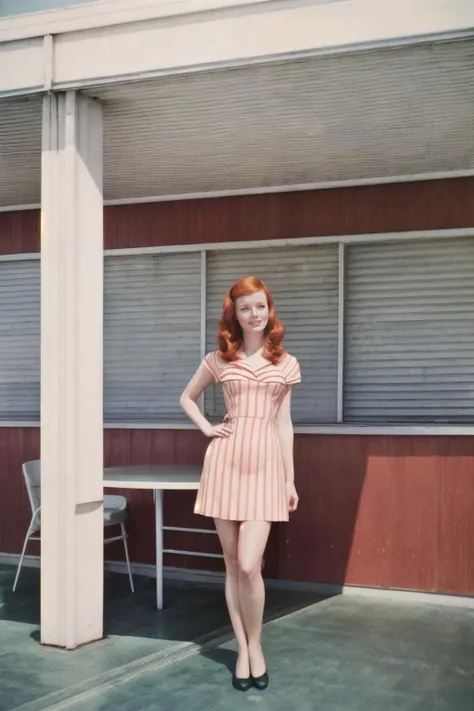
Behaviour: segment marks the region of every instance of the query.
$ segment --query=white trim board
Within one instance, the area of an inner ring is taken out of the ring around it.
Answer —
[[[279,52],[272,54],[264,54],[191,64],[187,63],[156,69],[117,73],[104,76],[89,76],[83,79],[56,81],[54,85],[54,91],[79,90],[85,91],[102,87],[150,81],[166,77],[175,77],[183,75],[212,73],[254,66],[262,66],[292,62],[315,58],[322,58],[390,49],[453,41],[469,40],[474,36],[471,28],[431,33],[406,37],[389,38],[330,45],[308,49]],[[44,84],[23,90],[6,92],[6,97],[19,96],[28,93],[42,93],[45,89]]]
[[[472,38],[472,11],[468,14],[464,0],[437,0],[439,6],[427,13],[426,0],[402,0],[403,7],[389,8],[372,23],[364,21],[365,14],[373,15],[373,1],[358,0],[357,7],[329,0],[243,0],[189,0],[192,4],[179,18],[176,9],[176,1],[164,3],[174,7],[165,13],[156,13],[156,0],[149,0],[155,8],[138,8],[135,0],[133,10],[118,12],[117,4],[124,0],[114,0],[115,7],[106,13],[100,13],[101,3],[94,3],[93,11],[83,5],[42,13],[30,13],[0,20],[0,43],[16,43],[21,48],[33,38],[37,41],[47,35],[57,38],[55,52],[58,56],[53,86],[56,90],[87,89],[91,87],[140,81],[166,76],[233,69],[239,67],[295,61],[309,57],[323,57]],[[112,42],[118,32],[123,36],[137,33],[147,20],[147,33],[154,33],[135,53],[131,44],[133,60],[123,60],[123,42]],[[21,95],[29,92],[47,90],[47,73],[40,86],[38,71],[18,85],[11,82],[6,84],[4,95]],[[77,45],[78,40],[95,44],[85,54],[93,55],[104,47],[109,60],[99,65],[95,62],[78,67],[82,57],[80,47],[71,55],[71,45]],[[205,37],[222,36],[220,46],[208,52],[202,42],[202,28],[195,28],[197,19],[205,29]],[[166,51],[167,46],[185,48],[177,53]],[[153,50],[158,44],[164,50],[155,57]],[[182,31],[176,35],[176,26]],[[83,17],[74,16],[82,11]]]
[[[343,595],[356,596],[403,603],[426,604],[439,606],[474,609],[474,596],[436,593],[417,591],[367,587],[326,583],[317,583],[283,580],[265,579],[266,587],[284,590],[313,592],[318,595],[325,596]],[[223,573],[216,573],[208,571],[196,571],[164,566],[164,579],[209,584],[224,585],[225,578]],[[141,575],[152,578],[156,577],[156,570],[154,565],[132,563],[132,570],[135,575]],[[119,561],[105,561],[105,569],[112,572],[127,574],[126,564]],[[17,565],[20,555],[14,554],[0,553],[0,564],[6,564]],[[38,556],[25,556],[24,566],[38,568],[40,562]]]
[[[0,42],[20,41],[49,34],[60,35],[73,32],[81,32],[122,25],[131,25],[148,21],[184,18],[214,13],[224,13],[233,15],[245,11],[246,6],[269,6],[270,11],[280,4],[272,0],[183,0],[171,2],[167,0],[139,0],[104,0],[94,3],[93,11],[88,3],[38,11],[23,12],[19,14],[0,18]],[[439,41],[472,35],[471,29],[461,29],[441,29],[421,34],[409,34],[381,40],[367,40],[357,44],[339,45],[318,50],[327,53],[337,51],[354,51],[357,47],[369,48],[380,45],[397,46],[425,42]],[[328,4],[332,0],[320,0],[319,5]]]
[[[432,424],[408,425],[353,425],[341,423],[334,424],[294,425],[295,434],[312,435],[338,435],[391,436],[474,436],[474,425],[436,425]],[[194,423],[170,421],[168,422],[132,422],[104,423],[104,429],[143,430],[170,430],[179,431],[198,430]],[[0,421],[0,428],[31,428],[40,429],[40,421]]]
[[[296,248],[314,245],[321,245],[336,244],[343,245],[390,242],[407,242],[436,239],[474,238],[474,227],[461,228],[374,233],[339,235],[327,235],[311,237],[266,239],[262,240],[230,242],[203,243],[121,248],[104,250],[104,256],[131,256],[153,254],[172,254],[196,252],[231,251],[256,249],[292,247]],[[0,262],[38,260],[42,257],[39,251],[34,253],[16,253],[0,255]]]
[[[118,206],[193,200],[212,199],[226,197],[232,197],[314,191],[343,188],[421,182],[472,177],[474,176],[474,169],[459,170],[391,176],[382,176],[371,178],[350,179],[337,181],[326,181],[254,188],[177,194],[122,198],[104,200],[104,206]],[[0,212],[10,212],[36,210],[41,209],[41,203],[30,203],[21,205],[0,206]]]
[[[345,356],[344,347],[345,325],[345,288],[346,284],[345,265],[346,259],[344,243],[339,243],[338,248],[338,329],[337,374],[337,423],[341,425],[344,421],[344,376]]]
[[[178,18],[183,16],[220,11],[240,6],[264,4],[275,0],[212,0],[181,0],[173,3],[168,0],[104,0],[95,3],[91,9],[90,3],[67,6],[39,11],[32,11],[0,18],[0,42],[18,41],[51,33],[58,35],[120,25],[137,23],[173,17]]]

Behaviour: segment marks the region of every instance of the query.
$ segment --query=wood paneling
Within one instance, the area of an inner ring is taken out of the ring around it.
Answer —
[[[25,210],[27,211],[5,212],[0,212],[0,254],[32,253],[36,253],[40,251],[40,214],[38,210]]]
[[[474,226],[474,177],[457,179],[330,189],[325,190],[229,197],[106,207],[104,213],[105,249],[136,247],[282,238],[455,228]],[[40,248],[40,218],[38,210],[0,213],[0,254],[28,252],[37,252]]]
[[[474,178],[334,189],[315,191],[247,196],[105,207],[105,246],[110,249],[137,246],[169,245],[283,238],[454,228],[474,226]]]
[[[474,593],[474,441],[464,437],[414,437],[298,435],[295,442],[296,481],[300,497],[299,509],[288,524],[275,524],[266,554],[265,574],[272,578],[468,594]],[[21,472],[21,461],[39,456],[39,430],[0,428],[0,551],[18,553],[29,521],[29,507]],[[105,430],[105,465],[169,462],[201,464],[208,441],[196,431],[127,430]],[[135,562],[154,564],[154,511],[151,492],[124,491],[130,506],[129,530],[131,555]],[[192,514],[195,492],[165,492],[165,525],[212,529],[212,521]],[[210,552],[220,552],[216,536],[168,532],[165,536],[165,547]],[[176,556],[167,556],[166,565],[207,570],[223,570],[222,560]],[[107,548],[107,557],[123,560],[123,552],[119,543]]]
[[[40,432],[38,428],[0,428],[0,552],[11,553],[20,553],[25,535],[31,519],[31,510],[23,477],[22,467],[23,462],[40,458]],[[26,554],[39,555],[39,543],[31,542]]]
[[[265,575],[281,579],[361,585],[407,589],[474,594],[474,441],[463,437],[407,437],[298,435],[295,442],[295,461],[301,506],[288,525],[275,525],[266,555]],[[106,430],[106,450],[111,440],[122,440],[120,460],[109,458],[108,463],[173,461],[192,464],[201,464],[208,441],[195,431],[154,431]],[[130,523],[132,554],[135,560],[153,563],[154,550],[151,535],[152,516],[150,495],[130,492],[132,515]],[[165,524],[188,527],[212,527],[212,522],[192,514],[195,492],[166,492],[165,497]],[[216,540],[212,536],[167,533],[164,546],[217,553]],[[222,569],[221,561],[181,557],[168,557],[167,564],[211,570]],[[135,517],[135,500],[140,514]],[[149,442],[145,448],[142,436]]]
[[[474,447],[472,439],[451,438],[446,443],[442,458],[439,462],[440,472],[440,525],[439,530],[440,552],[440,563],[438,569],[439,578],[438,585],[441,590],[459,590],[470,594],[474,594]]]

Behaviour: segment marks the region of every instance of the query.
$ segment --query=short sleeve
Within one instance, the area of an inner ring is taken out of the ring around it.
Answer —
[[[294,356],[289,356],[289,360],[288,364],[285,368],[285,380],[287,385],[294,385],[300,383],[302,379],[301,374],[299,362],[297,360]]]
[[[213,376],[214,382],[219,382],[220,378],[220,370],[218,362],[218,358],[219,356],[218,352],[211,352],[206,355],[204,359],[202,364],[211,374]]]

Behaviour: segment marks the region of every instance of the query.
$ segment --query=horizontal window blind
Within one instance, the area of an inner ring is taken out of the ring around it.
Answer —
[[[344,369],[344,421],[365,423],[472,423],[474,416],[474,239],[461,238],[350,245],[346,247]],[[185,421],[178,397],[200,361],[201,277],[201,255],[197,253],[105,257],[104,370],[104,414],[106,422]],[[261,276],[273,292],[278,314],[288,329],[284,345],[300,361],[304,383],[294,388],[293,419],[298,424],[336,422],[337,374],[338,245],[308,246],[208,252],[206,282],[207,317],[206,321],[207,351],[216,349],[217,324],[224,295],[233,281],[250,274]],[[0,262],[0,419],[37,421],[40,413],[40,263],[37,259]],[[208,416],[222,416],[225,408],[219,386],[206,392],[205,406]]]
[[[295,423],[335,422],[337,405],[338,269],[338,245],[314,246],[210,252],[207,257],[207,351],[216,350],[217,323],[221,313],[222,302],[226,292],[235,281],[245,276],[254,275],[262,278],[272,292],[278,317],[286,325],[287,333],[284,342],[286,349],[299,360],[304,384],[295,386],[292,399],[293,417]],[[210,416],[221,416],[226,412],[220,387],[216,386],[205,398],[206,413]]]
[[[40,413],[40,260],[0,262],[0,419],[7,420],[38,421]]]
[[[199,252],[177,254],[107,257],[105,261],[104,310],[104,417],[107,422],[128,422],[148,420],[184,420],[185,416],[179,405],[179,396],[199,363],[200,355],[200,325],[201,273]]]
[[[474,417],[474,240],[467,238],[348,246],[346,265],[345,356],[344,420],[349,421],[372,422],[472,422]]]

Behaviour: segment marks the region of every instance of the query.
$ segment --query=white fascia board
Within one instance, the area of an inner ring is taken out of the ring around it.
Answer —
[[[401,0],[397,3],[382,3],[378,0],[354,0],[350,2],[315,0],[311,3],[306,0],[176,0],[172,2],[117,0],[109,0],[53,12],[32,14],[0,21],[0,43],[36,35],[54,35],[54,58],[51,82],[52,89],[81,88],[108,83],[122,82],[169,74],[205,70],[302,57],[364,50],[369,48],[474,36],[474,3],[469,0]],[[0,79],[0,94],[35,86],[35,81],[22,79],[12,86],[12,79],[4,88]],[[36,73],[44,73],[50,61],[46,56],[35,64]]]
[[[7,96],[21,94],[25,95],[31,92],[42,91],[44,84],[44,65],[45,55],[43,47],[44,43],[43,37],[19,42],[0,44],[0,95]]]
[[[353,0],[352,2],[314,3],[269,3],[194,16],[189,22],[184,17],[138,23],[134,28],[129,25],[58,36],[55,42],[54,84],[61,88],[113,81],[122,81],[182,72],[242,65],[279,59],[355,50],[385,44],[401,44],[424,38],[434,38],[442,33],[474,32],[474,3],[467,5],[465,0],[400,0],[397,4],[381,3],[377,0]]]
[[[0,19],[0,42],[19,40],[51,34],[57,35],[98,28],[173,17],[177,18],[198,13],[275,3],[275,0],[102,0],[102,1],[37,12],[24,13]],[[319,0],[325,2],[334,0]]]

